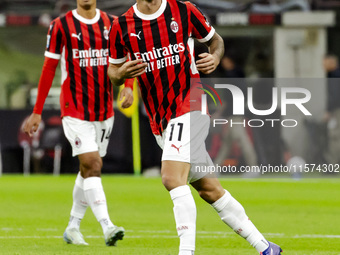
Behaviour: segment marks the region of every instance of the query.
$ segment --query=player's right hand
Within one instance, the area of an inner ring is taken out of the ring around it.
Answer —
[[[119,69],[119,72],[122,78],[126,79],[131,78],[135,78],[143,74],[147,70],[145,70],[148,65],[148,64],[143,62],[141,59],[137,59],[137,60],[128,61],[123,64]]]
[[[33,133],[37,131],[40,123],[41,121],[41,116],[40,114],[32,113],[28,119],[26,121],[23,126],[23,127],[22,131],[31,137],[32,137]]]

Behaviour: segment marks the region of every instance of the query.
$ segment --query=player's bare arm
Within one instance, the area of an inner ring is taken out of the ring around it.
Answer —
[[[24,122],[23,128],[23,132],[24,132],[31,137],[35,131],[36,132],[38,129],[39,125],[41,121],[41,115],[36,113],[32,113],[25,123]]]
[[[127,78],[135,78],[145,73],[145,68],[147,67],[147,63],[142,63],[144,62],[140,59],[139,59],[137,60],[128,61],[122,64],[114,64],[110,63],[108,70],[108,75],[113,85],[119,86],[123,84]]]
[[[213,72],[217,67],[220,62],[220,61],[224,54],[224,42],[220,35],[219,35],[215,32],[214,36],[206,43],[209,49],[209,53],[203,53],[199,55],[199,59],[196,63],[198,71],[199,71],[205,74],[209,74]]]

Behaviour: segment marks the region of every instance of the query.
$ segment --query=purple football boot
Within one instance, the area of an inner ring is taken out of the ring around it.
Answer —
[[[268,241],[269,245],[269,246],[265,251],[261,252],[260,251],[260,255],[281,255],[282,249],[277,245],[273,243]]]

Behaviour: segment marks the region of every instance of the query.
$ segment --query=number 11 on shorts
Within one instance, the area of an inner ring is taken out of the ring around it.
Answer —
[[[181,123],[177,123],[178,129],[179,130],[178,133],[178,137],[177,141],[181,141],[182,137],[183,125],[185,124]],[[175,128],[175,124],[172,124],[170,125],[171,127],[169,141],[172,141],[173,137],[174,130]]]

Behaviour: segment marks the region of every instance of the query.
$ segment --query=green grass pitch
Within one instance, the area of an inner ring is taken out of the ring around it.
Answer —
[[[75,176],[33,176],[27,177],[6,175],[0,178],[0,254],[106,254],[129,255],[178,255],[178,242],[172,210],[172,202],[168,193],[162,186],[160,179],[147,179],[140,177],[134,177],[103,175],[103,183],[107,198],[110,216],[115,224],[126,227],[126,235],[124,240],[118,243],[118,247],[106,247],[100,226],[89,208],[81,225],[81,230],[90,246],[86,247],[68,245],[62,241],[62,234],[67,224],[72,203],[72,192]],[[232,179],[221,179],[223,186],[231,192],[233,196],[242,203],[253,222],[268,239],[279,244],[287,255],[340,255],[340,179],[333,179],[306,179],[298,182],[287,179],[256,179],[252,180]],[[193,191],[198,210],[196,255],[249,255],[257,253],[247,242],[232,232],[219,218],[213,209],[197,196],[197,192]]]

